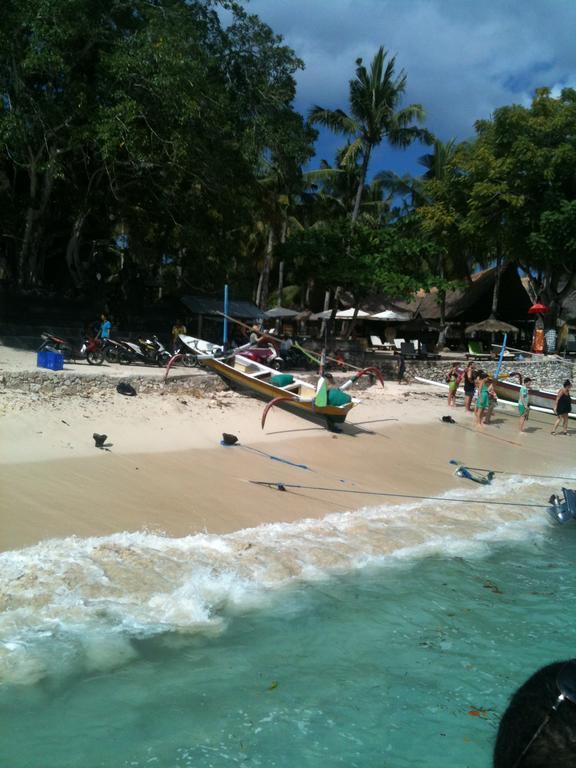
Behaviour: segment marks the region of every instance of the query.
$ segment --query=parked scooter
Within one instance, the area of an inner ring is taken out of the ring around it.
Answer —
[[[108,337],[101,339],[101,340],[104,357],[107,362],[113,364],[119,362],[119,356],[121,351],[126,349],[123,343],[112,339]]]
[[[268,346],[264,347],[252,346],[245,348],[238,348],[242,355],[242,356],[272,368],[279,370],[284,367],[284,361],[278,354],[275,348],[271,343]]]
[[[118,353],[118,362],[123,365],[128,365],[134,362],[141,362],[147,364],[158,365],[162,367],[166,365],[171,356],[169,352],[154,334],[148,339],[139,338],[138,342],[122,341],[122,348]]]
[[[43,332],[41,335],[42,342],[37,352],[46,351],[58,352],[63,354],[65,360],[75,361],[77,355],[75,353],[73,345],[68,341],[60,338],[48,332]]]
[[[42,343],[38,351],[47,350],[62,353],[65,360],[75,362],[78,357],[84,357],[90,365],[101,365],[104,360],[104,354],[101,345],[100,339],[92,337],[87,337],[82,344],[79,350],[70,342],[47,332],[41,333]]]

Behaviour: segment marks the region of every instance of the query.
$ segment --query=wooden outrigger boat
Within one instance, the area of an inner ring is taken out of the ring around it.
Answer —
[[[531,408],[538,411],[555,415],[554,406],[556,398],[556,392],[529,388],[529,399]],[[505,403],[510,405],[518,403],[519,398],[520,384],[513,382],[508,379],[502,379],[490,377],[498,398]],[[443,383],[415,376],[415,380],[424,383],[440,387],[447,390],[449,385]],[[573,409],[571,413],[568,414],[570,418],[576,418],[576,398],[571,396],[571,401]]]
[[[331,405],[328,401],[327,381],[321,376],[316,387],[305,381],[292,376],[286,376],[287,383],[283,385],[278,383],[286,375],[237,353],[225,359],[219,359],[215,357],[207,357],[201,360],[201,364],[213,371],[227,382],[254,395],[270,401],[263,412],[262,419],[262,426],[271,407],[279,405],[308,418],[325,420],[327,428],[334,431],[335,426],[344,422],[349,412],[359,401],[353,398],[346,398],[347,402],[337,405]]]
[[[529,394],[530,406],[539,410],[553,414],[556,397],[556,392],[529,388]],[[510,402],[517,403],[519,398],[520,384],[506,379],[494,379],[493,383],[497,396],[503,400]],[[576,418],[576,398],[571,396],[572,411],[568,416],[572,418]]]
[[[343,423],[349,412],[360,401],[349,396],[345,391],[363,375],[375,375],[384,384],[381,372],[376,368],[365,368],[355,373],[352,378],[336,389],[329,390],[327,379],[321,376],[316,386],[290,374],[281,374],[276,369],[269,367],[242,354],[243,349],[225,355],[221,354],[198,354],[198,364],[216,373],[231,386],[268,401],[262,415],[262,427],[264,427],[267,414],[273,406],[279,405],[297,414],[308,418],[324,420],[328,429],[332,431],[338,431],[336,425]],[[172,364],[182,355],[176,354],[167,365],[166,379]]]

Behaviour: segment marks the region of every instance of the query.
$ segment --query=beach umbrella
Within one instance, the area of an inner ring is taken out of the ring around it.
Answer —
[[[264,312],[264,317],[268,319],[289,318],[295,317],[299,314],[297,311],[286,308],[278,306]]]
[[[537,302],[531,306],[528,310],[528,314],[545,314],[551,311],[549,307],[539,302]]]
[[[330,319],[332,315],[332,310],[329,309],[318,313],[313,314],[308,318],[311,320],[323,320]]]
[[[378,313],[370,315],[369,319],[377,321],[396,322],[408,322],[411,318],[411,314],[388,309]]]
[[[339,311],[336,314],[336,319],[341,320],[349,320],[353,319],[355,315],[359,319],[367,318],[370,317],[370,314],[360,309],[356,310],[353,307],[348,309]]]
[[[475,324],[466,327],[466,334],[471,334],[477,332],[486,332],[495,333],[499,332],[506,333],[518,333],[519,329],[516,327],[510,324],[500,320],[493,316],[491,316],[485,320]]]

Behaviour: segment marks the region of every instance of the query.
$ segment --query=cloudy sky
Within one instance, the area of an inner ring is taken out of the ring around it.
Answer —
[[[279,33],[304,61],[307,68],[298,75],[297,109],[306,114],[313,104],[347,109],[348,80],[353,76],[356,57],[363,57],[367,63],[381,44],[397,56],[397,68],[404,68],[409,76],[406,103],[421,103],[427,111],[427,126],[444,141],[452,137],[463,139],[474,134],[474,120],[487,117],[501,104],[528,103],[535,88],[544,85],[557,89],[567,85],[576,86],[576,0],[250,0],[246,5],[248,11],[257,15]],[[392,151],[382,145],[373,162],[371,172],[385,168],[400,172],[418,172],[416,158],[426,151],[421,145],[406,152]],[[342,139],[323,132],[316,147],[318,155],[330,161]]]

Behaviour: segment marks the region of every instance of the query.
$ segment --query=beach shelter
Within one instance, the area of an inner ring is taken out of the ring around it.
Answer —
[[[470,325],[466,327],[466,335],[478,332],[499,333],[518,333],[519,329],[509,323],[500,320],[493,316],[491,316],[483,321]]]
[[[341,310],[336,313],[336,319],[341,320],[353,320],[355,314],[357,319],[364,319],[370,317],[370,314],[360,309],[356,310],[354,308],[350,308],[345,310]]]
[[[394,310],[388,309],[378,313],[370,315],[368,319],[372,320],[386,322],[408,322],[411,318],[411,313],[404,313]]]
[[[297,311],[279,306],[278,306],[264,312],[264,317],[268,319],[277,319],[292,318],[297,317],[300,313]]]

